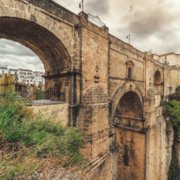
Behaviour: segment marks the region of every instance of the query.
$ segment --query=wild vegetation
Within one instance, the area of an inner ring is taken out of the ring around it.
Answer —
[[[41,100],[45,99],[45,92],[42,90],[37,90],[36,94],[36,98],[37,100]]]
[[[177,86],[176,88],[176,92],[180,92],[180,86]]]
[[[169,116],[173,126],[175,138],[175,140],[180,137],[180,103],[179,98],[180,100],[180,93],[179,95],[180,90],[180,86],[179,85],[176,89],[176,93],[170,97],[172,99],[167,103],[166,104],[166,109],[168,116]],[[178,178],[176,177],[179,176],[178,171],[178,161],[177,154],[175,148],[175,143],[176,143],[175,141],[173,147],[172,158],[171,163],[169,171],[169,175],[168,179],[170,180],[174,180]]]
[[[177,167],[178,161],[177,156],[174,148],[173,147],[172,153],[172,157],[170,166],[168,176],[168,180],[176,180],[178,175],[178,165]]]
[[[175,134],[176,136],[180,136],[180,101],[174,100],[170,101],[166,104],[166,106],[167,112],[170,117],[171,121],[173,125]]]
[[[58,124],[52,124],[48,118],[45,118],[40,115],[36,116],[32,116],[30,112],[27,111],[22,101],[18,100],[15,95],[10,95],[4,94],[0,96],[0,180],[9,180],[19,176],[26,177],[33,176],[37,172],[42,170],[42,169],[49,159],[54,162],[60,164],[65,167],[74,165],[81,164],[83,160],[83,158],[80,153],[80,148],[83,142],[83,139],[80,132],[75,128],[65,128]]]

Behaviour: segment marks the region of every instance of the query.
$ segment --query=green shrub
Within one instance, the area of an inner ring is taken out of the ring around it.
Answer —
[[[175,136],[179,137],[180,135],[180,101],[174,100],[172,100],[166,103],[165,104],[166,110],[168,114],[170,117],[170,119],[172,123],[174,130],[174,132]],[[175,150],[174,145],[173,146],[172,158],[168,174],[168,180],[172,180],[176,179],[177,173],[178,171],[178,167],[177,158]]]
[[[45,92],[42,90],[37,90],[36,99],[39,100],[45,99]]]
[[[175,131],[175,135],[180,136],[180,101],[173,100],[169,102],[166,104],[167,111],[169,115],[173,125]]]
[[[69,165],[78,164],[82,163],[83,158],[80,153],[80,147],[82,146],[83,140],[81,133],[75,128],[67,128],[60,125],[51,123],[48,119],[41,116],[32,116],[25,111],[25,107],[21,101],[17,99],[15,95],[0,95],[0,143],[2,148],[4,142],[5,144],[10,143],[12,146],[17,144],[21,147],[29,148],[29,153],[26,153],[26,156],[31,156],[35,158],[48,158],[52,157],[52,158],[56,157],[66,159],[64,163],[65,166]],[[20,172],[16,165],[11,165],[10,167],[6,166],[7,169],[4,174],[5,177],[10,177],[15,175],[15,172]],[[3,176],[0,176],[2,180]],[[20,163],[18,166],[20,167]],[[0,169],[1,171],[1,164]]]
[[[177,88],[176,86],[176,90],[175,88],[176,92],[180,92],[180,86],[178,86]]]
[[[173,150],[172,157],[170,166],[168,174],[168,180],[175,180],[177,176],[178,170],[178,158],[176,157],[176,153],[174,148]]]
[[[0,131],[1,137],[6,137],[8,138],[17,128],[17,127],[21,122],[23,118],[24,114],[23,109],[23,105],[21,101],[17,99],[15,95],[5,94],[0,94]]]

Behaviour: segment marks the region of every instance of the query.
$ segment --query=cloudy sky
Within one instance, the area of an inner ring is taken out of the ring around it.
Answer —
[[[127,42],[126,36],[131,33],[131,44],[135,47],[143,51],[147,51],[151,50],[152,52],[157,54],[161,54],[169,52],[173,52],[180,53],[180,19],[179,15],[180,9],[180,0],[84,0],[85,7],[85,11],[95,16],[99,16],[104,23],[109,27],[110,33],[118,37],[123,41]],[[36,70],[43,70],[43,66],[40,61],[35,54],[31,51],[24,47],[19,44],[10,41],[4,40],[0,40],[0,64],[5,65],[15,66],[19,66]],[[79,2],[82,0],[53,0],[63,6],[76,13],[80,12],[79,6]],[[18,60],[18,64],[16,63]]]
[[[14,68],[22,68],[34,70],[39,71],[43,71],[44,73],[44,67],[42,63],[36,55],[31,50],[20,44],[16,42],[4,39],[1,39],[0,42],[0,65],[3,66],[8,66]]]

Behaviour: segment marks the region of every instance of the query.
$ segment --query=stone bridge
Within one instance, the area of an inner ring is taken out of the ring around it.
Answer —
[[[160,63],[159,59],[165,58],[165,56],[154,55],[142,52],[136,49],[132,46],[120,40],[109,33],[109,29],[104,26],[100,27],[92,23],[86,13],[81,12],[77,15],[64,8],[50,0],[0,0],[0,38],[4,38],[19,42],[34,51],[44,64],[46,84],[45,85],[47,98],[64,101],[69,107],[69,126],[75,126],[81,129],[84,136],[85,142],[82,152],[91,162],[89,166],[85,171],[85,179],[100,180],[166,180],[171,157],[171,149],[173,138],[171,130],[162,115],[161,101],[167,96],[170,82],[175,86],[180,82],[180,68],[171,67],[166,64]],[[176,81],[172,81],[173,77]]]

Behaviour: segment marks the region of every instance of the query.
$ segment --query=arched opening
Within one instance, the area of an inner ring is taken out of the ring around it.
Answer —
[[[144,119],[143,118],[143,111],[141,102],[139,97],[135,92],[131,91],[129,92],[127,92],[120,100],[116,110],[114,122],[116,125],[127,126],[125,127],[136,128],[143,128],[142,123]]]
[[[132,61],[128,61],[126,62],[126,66],[127,76],[126,74],[127,80],[132,80],[133,78],[133,73],[134,63]]]
[[[154,85],[160,85],[162,82],[161,74],[159,70],[157,70],[154,75]]]
[[[128,79],[131,80],[132,78],[132,68],[129,67],[128,70]]]
[[[52,33],[43,27],[39,25],[35,22],[26,20],[24,19],[8,17],[0,17],[0,39],[2,38],[14,41],[19,43],[25,46],[33,51],[39,58],[44,65],[45,73],[45,84],[46,98],[51,99],[60,99],[60,94],[65,94],[65,92],[69,91],[70,77],[69,73],[70,67],[70,57],[66,48],[60,40]],[[57,87],[57,80],[61,84],[61,88]],[[64,98],[68,101],[70,99]],[[60,88],[61,92],[58,92]]]
[[[143,110],[142,103],[137,93],[132,91],[129,91],[122,96],[116,109],[115,118],[114,116],[115,136],[116,148],[117,150],[114,155],[116,161],[116,165],[114,169],[116,170],[117,179],[136,179],[134,180],[144,179],[144,174],[145,168],[144,170],[145,156],[145,140],[144,125]]]
[[[10,40],[2,38],[0,38],[0,65],[4,67],[9,66],[12,68],[20,68],[25,69],[27,68],[34,71],[39,71],[44,73],[45,71],[43,63],[41,61],[37,55],[30,49],[23,45],[17,42]],[[16,73],[15,71],[14,73]]]
[[[36,100],[43,99],[44,97],[44,84],[45,86],[44,72],[45,72],[43,64],[36,54],[35,54],[28,48],[16,42],[10,40],[4,39],[0,39],[0,82],[1,80],[0,87],[0,93],[16,93],[17,95],[22,97],[28,100]],[[11,84],[10,82],[11,79]]]

